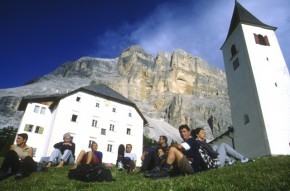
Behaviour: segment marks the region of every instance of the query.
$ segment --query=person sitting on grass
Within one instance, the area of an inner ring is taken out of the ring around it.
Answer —
[[[98,145],[97,143],[93,141],[91,144],[91,151],[86,152],[83,150],[81,150],[79,154],[75,163],[71,169],[76,169],[78,165],[83,164],[102,164],[103,153],[99,151],[97,151],[98,147]]]
[[[118,153],[117,166],[118,170],[126,169],[128,174],[133,174],[136,166],[137,157],[136,154],[131,152],[132,150],[132,145],[127,143],[126,148],[124,155],[122,157],[122,153]],[[120,145],[119,148],[119,150],[122,150],[122,145]]]
[[[142,165],[140,169],[139,173],[141,173],[152,170],[152,169],[156,170],[159,169],[160,163],[158,152],[158,149],[161,148],[161,151],[163,147],[164,149],[164,154],[167,154],[168,149],[167,138],[166,136],[162,135],[159,138],[158,145],[147,148],[143,153],[141,158],[142,162]]]
[[[25,133],[20,133],[22,134],[18,134],[16,140],[16,144],[12,145],[11,146],[9,151],[7,152],[1,167],[0,172],[0,180],[2,180],[14,174],[15,174],[15,179],[18,180],[25,177],[29,176],[32,172],[36,171],[37,167],[37,163],[33,160],[33,148],[26,145],[26,143],[28,139],[28,135]],[[11,169],[11,172],[8,172],[9,169]]]
[[[217,152],[220,164],[219,166],[222,167],[227,163],[229,165],[231,165],[235,163],[235,160],[231,157],[233,157],[241,161],[241,163],[245,163],[250,161],[249,159],[238,152],[226,143],[223,143],[219,145],[214,145],[212,146],[213,150]],[[191,135],[197,139],[204,147],[212,147],[207,143],[206,142],[206,134],[203,128],[197,128],[193,130],[192,129]]]
[[[198,172],[201,158],[199,152],[199,146],[196,140],[191,137],[190,134],[190,128],[186,125],[182,125],[179,127],[179,131],[180,135],[184,141],[183,143],[175,145],[170,147],[168,153],[166,160],[166,162],[161,170],[161,171],[151,175],[150,177],[154,179],[163,178],[169,178],[170,176],[169,171],[172,165],[176,165],[179,174],[184,175],[188,175],[193,174],[196,172]]]
[[[63,142],[56,143],[54,146],[55,149],[53,151],[50,156],[48,164],[46,165],[46,169],[47,168],[51,167],[54,162],[59,164],[55,167],[59,168],[67,164],[73,164],[75,159],[75,143],[73,143],[71,137],[70,133],[65,133],[63,136]]]

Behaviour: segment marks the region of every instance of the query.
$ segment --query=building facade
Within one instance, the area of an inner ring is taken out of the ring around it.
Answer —
[[[227,37],[221,48],[223,55],[228,86],[233,126],[234,130],[234,141],[236,149],[247,156],[254,157],[272,155],[290,155],[290,149],[289,145],[290,139],[290,83],[289,72],[275,34],[276,27],[270,26],[263,23],[243,7],[236,1],[234,10],[230,26]]]
[[[98,150],[103,152],[103,162],[108,163],[115,163],[117,158],[118,146],[121,144],[133,144],[132,152],[136,153],[139,159],[141,157],[143,146],[143,127],[148,123],[134,103],[115,91],[104,85],[94,85],[92,86],[83,87],[64,95],[44,97],[41,96],[24,98],[20,103],[19,110],[25,110],[18,132],[24,132],[29,134],[28,145],[35,147],[35,160],[38,161],[45,156],[49,156],[53,149],[55,143],[62,141],[64,132],[70,132],[76,145],[76,156],[82,150],[90,150],[91,141],[98,142]],[[141,165],[141,161],[137,161],[137,165]]]

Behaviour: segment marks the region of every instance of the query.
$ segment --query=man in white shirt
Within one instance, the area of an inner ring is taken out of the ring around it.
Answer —
[[[126,144],[126,148],[124,156],[124,158],[118,162],[118,168],[119,170],[126,169],[128,174],[133,174],[134,170],[136,166],[137,157],[136,154],[131,152],[132,150],[132,145],[130,144]]]

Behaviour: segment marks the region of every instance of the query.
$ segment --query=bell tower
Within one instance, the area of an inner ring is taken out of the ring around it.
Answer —
[[[289,72],[275,34],[276,27],[265,24],[259,20],[236,1],[228,33],[225,41],[221,48],[223,55],[229,92],[232,119],[234,130],[234,138],[236,149],[245,155],[250,157],[254,157],[272,155],[290,155],[290,81]]]

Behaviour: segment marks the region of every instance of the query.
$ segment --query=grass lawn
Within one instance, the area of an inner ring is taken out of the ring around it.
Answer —
[[[258,159],[254,162],[244,164],[238,163],[232,166],[228,166],[223,168],[208,171],[189,176],[183,176],[167,179],[154,180],[146,178],[144,178],[142,174],[127,175],[125,171],[119,171],[114,167],[110,169],[116,181],[112,182],[96,182],[88,183],[67,179],[67,173],[71,166],[67,166],[57,170],[55,167],[50,168],[48,172],[40,172],[34,173],[30,176],[22,180],[16,181],[11,177],[0,182],[0,191],[37,190],[41,191],[46,190],[51,190],[55,191],[60,190],[78,191],[82,190],[123,191],[137,191],[141,190],[148,191],[170,191],[183,191],[198,190],[235,191],[248,190],[252,191],[259,190],[263,191],[267,190],[272,191],[279,190],[283,191],[290,190],[290,156],[281,156],[277,157],[268,157]]]

